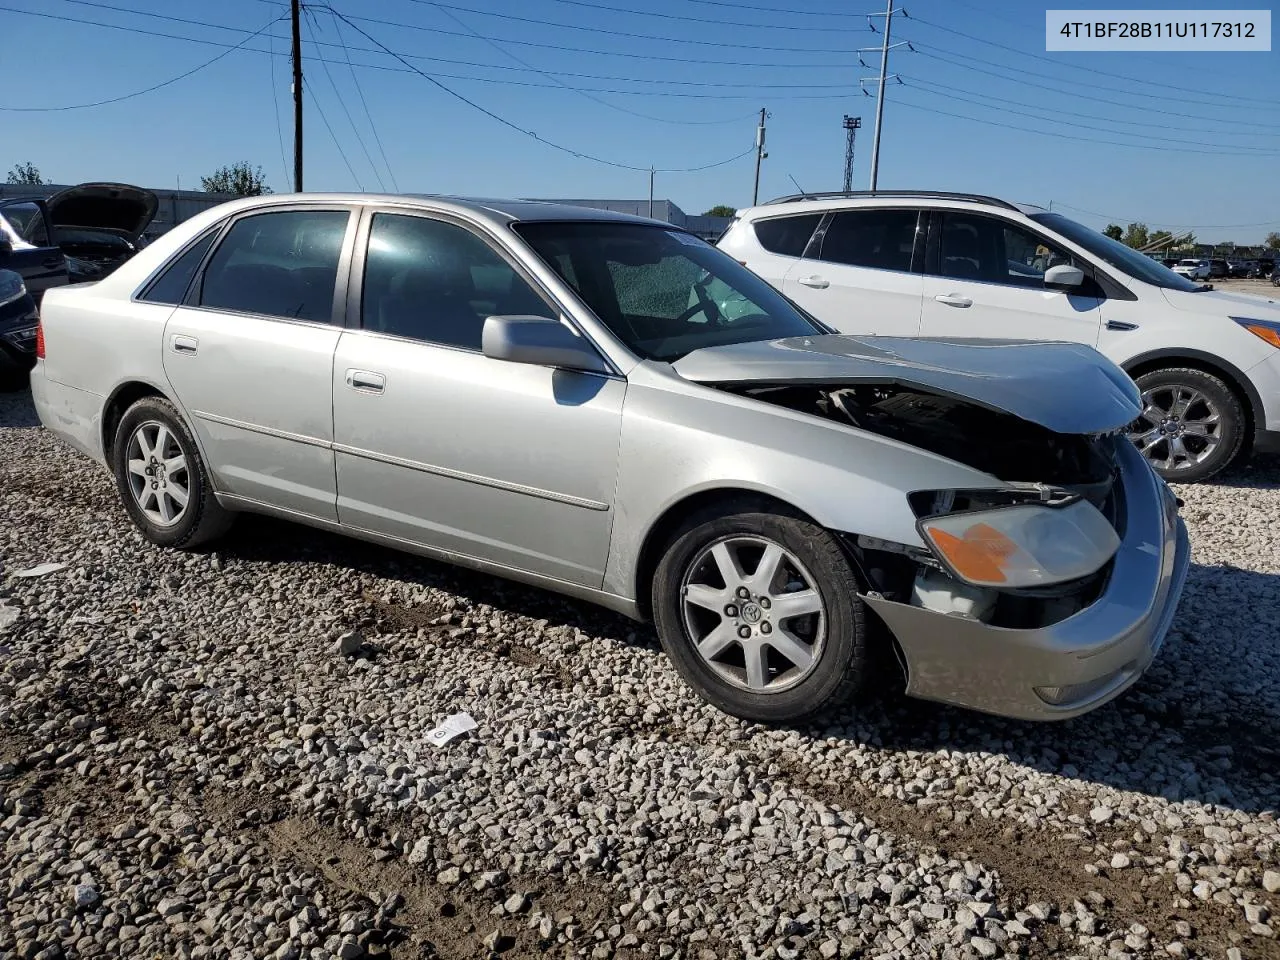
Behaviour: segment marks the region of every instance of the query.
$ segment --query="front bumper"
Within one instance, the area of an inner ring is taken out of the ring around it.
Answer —
[[[1015,718],[1035,720],[1067,719],[1087,712],[1117,697],[1143,674],[1162,645],[1178,604],[1189,565],[1189,541],[1173,495],[1130,444],[1117,443],[1126,516],[1124,536],[1105,589],[1094,603],[1056,624],[1031,630],[997,627],[875,597],[864,597],[896,637],[907,665],[907,694]]]

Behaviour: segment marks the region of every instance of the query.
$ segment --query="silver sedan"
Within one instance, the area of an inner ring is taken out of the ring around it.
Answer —
[[[917,341],[836,336],[738,263],[699,238],[664,223],[551,204],[389,196],[297,195],[236,200],[181,224],[102,281],[47,293],[31,387],[43,424],[112,471],[131,521],[156,545],[194,549],[223,533],[239,511],[270,514],[531,583],[655,622],[666,651],[690,686],[724,711],[767,722],[789,722],[858,696],[883,661],[900,663],[908,694],[1022,718],[1066,718],[1100,705],[1133,684],[1156,654],[1176,607],[1188,563],[1187,538],[1171,492],[1120,434],[1139,411],[1132,381],[1090,348],[1061,344]]]

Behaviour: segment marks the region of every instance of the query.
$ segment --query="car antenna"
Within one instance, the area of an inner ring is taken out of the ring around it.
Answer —
[[[798,182],[789,172],[788,177],[804,197],[809,197],[808,192],[804,190],[802,186]]]

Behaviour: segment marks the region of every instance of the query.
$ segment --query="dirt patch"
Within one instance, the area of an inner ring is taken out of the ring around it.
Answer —
[[[415,632],[420,629],[441,626],[435,622],[447,611],[443,607],[435,603],[429,602],[414,605],[389,602],[375,596],[366,589],[362,594],[362,599],[372,607],[377,618],[396,631]]]
[[[1191,908],[1181,909],[1175,902],[1185,896],[1177,890],[1172,874],[1153,874],[1138,866],[1091,875],[1083,867],[1103,857],[1095,848],[1126,849],[1136,862],[1144,855],[1165,856],[1165,851],[1133,844],[1133,831],[1103,824],[1082,827],[1076,839],[1048,829],[1035,829],[967,814],[963,799],[946,809],[920,809],[911,803],[878,795],[872,788],[856,783],[833,783],[810,773],[798,757],[782,754],[774,758],[784,778],[820,801],[851,811],[946,857],[978,862],[995,871],[1012,913],[1040,900],[1064,906],[1081,899],[1106,925],[1099,933],[1124,935],[1132,924],[1140,923],[1162,940],[1180,939],[1197,954],[1221,955],[1229,946],[1240,946],[1247,956],[1280,956],[1280,944],[1247,935],[1240,940],[1238,908],[1187,896]],[[1076,946],[1073,937],[1053,922],[1034,928],[1030,954],[1049,956]],[[1191,923],[1193,937],[1177,939],[1172,925],[1180,919]],[[1087,813],[1085,806],[1073,812]]]

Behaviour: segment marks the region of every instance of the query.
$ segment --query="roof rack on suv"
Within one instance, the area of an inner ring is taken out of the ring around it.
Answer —
[[[1018,209],[1013,203],[996,198],[983,195],[942,191],[904,190],[877,190],[875,191],[836,191],[795,194],[766,201],[765,205],[808,200],[874,197],[895,198],[921,198],[971,201],[1013,210]]]

